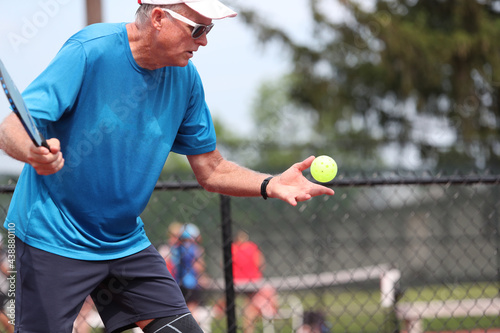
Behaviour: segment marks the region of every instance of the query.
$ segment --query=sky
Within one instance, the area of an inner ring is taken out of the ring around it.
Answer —
[[[255,36],[242,19],[238,17],[214,21],[215,26],[208,37],[208,45],[197,52],[192,60],[200,73],[204,86],[208,104],[214,117],[236,132],[251,135],[251,104],[261,83],[278,77],[286,71],[288,65],[286,56],[278,46],[264,47],[258,44]],[[31,81],[45,68],[68,38],[86,25],[84,0],[37,0],[15,1],[0,0],[0,56],[20,91],[24,90]],[[306,30],[308,23],[307,0],[254,0],[244,3],[246,7],[255,9],[272,24],[280,27],[287,26],[299,33]],[[103,0],[103,22],[133,22],[138,5],[136,0]],[[15,162],[0,150],[0,173],[18,173],[23,163]],[[0,96],[0,119],[4,119],[10,111],[7,100]]]

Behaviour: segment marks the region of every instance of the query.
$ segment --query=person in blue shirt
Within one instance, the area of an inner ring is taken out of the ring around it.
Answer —
[[[189,223],[184,225],[181,231],[181,234],[177,242],[171,247],[171,255],[173,270],[171,273],[177,282],[183,294],[189,309],[196,319],[196,313],[198,307],[202,301],[202,293],[200,281],[205,271],[205,265],[203,257],[203,250],[200,243],[201,237],[199,229],[193,224]]]
[[[207,191],[236,196],[278,198],[292,205],[319,195],[334,195],[331,189],[308,181],[301,173],[312,164],[313,156],[295,164],[280,175],[272,176],[245,168],[223,158],[216,146],[216,136],[198,72],[190,60],[200,47],[207,45],[207,34],[213,27],[212,20],[236,16],[235,12],[216,0],[140,0],[135,22],[118,24],[96,24],[83,29],[68,40],[45,70],[28,86],[23,95],[37,125],[47,139],[50,149],[34,146],[13,112],[0,125],[0,148],[13,158],[26,163],[16,187],[4,226],[15,230],[17,262],[16,332],[71,332],[73,322],[87,295],[91,295],[109,333],[137,326],[147,332],[201,332],[189,312],[179,288],[166,268],[164,261],[147,238],[140,215],[146,206],[170,151],[186,155],[197,180]]]

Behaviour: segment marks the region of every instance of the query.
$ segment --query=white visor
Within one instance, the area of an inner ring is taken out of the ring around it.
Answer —
[[[228,17],[233,17],[237,15],[237,13],[226,6],[218,0],[138,0],[139,5],[140,4],[167,5],[174,4],[184,3],[192,9],[200,14],[205,17],[212,19],[222,19]]]

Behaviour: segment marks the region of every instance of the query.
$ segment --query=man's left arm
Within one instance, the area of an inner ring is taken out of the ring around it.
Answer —
[[[260,173],[238,165],[223,158],[217,149],[208,153],[187,156],[192,169],[199,183],[208,191],[232,196],[247,197],[256,197],[261,195],[261,185],[265,179],[272,175]],[[311,182],[301,173],[309,167],[314,159],[314,155],[303,161],[296,163],[280,175],[274,176],[268,183],[266,192],[268,197],[280,199],[294,206],[299,202],[308,200],[313,197],[321,195],[334,195],[334,190]]]

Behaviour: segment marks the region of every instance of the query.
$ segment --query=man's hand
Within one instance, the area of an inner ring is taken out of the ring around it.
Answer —
[[[34,145],[32,145],[28,153],[27,159],[29,164],[34,168],[39,175],[50,175],[55,173],[62,169],[64,165],[64,159],[62,154],[60,150],[60,143],[58,139],[50,139],[46,141],[50,147],[50,151],[44,147],[37,147]]]
[[[268,197],[277,198],[289,203],[291,206],[296,206],[298,202],[309,200],[310,198],[321,195],[333,195],[334,191],[327,187],[313,183],[303,176],[303,172],[310,167],[315,157],[311,156],[304,161],[296,163],[280,175],[273,178],[269,183],[267,189]]]

